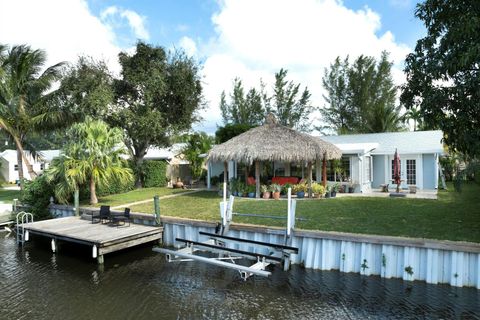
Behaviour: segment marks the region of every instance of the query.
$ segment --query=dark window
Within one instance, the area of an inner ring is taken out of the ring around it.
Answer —
[[[416,183],[416,160],[412,159],[407,159],[406,161],[406,165],[407,173],[406,171],[407,177],[407,184],[411,185],[415,185]]]
[[[342,157],[340,160],[340,165],[339,169],[336,174],[336,180],[339,181],[347,181],[350,177],[350,157]],[[335,181],[335,162],[333,161],[328,161],[327,164],[327,180],[330,181]]]
[[[18,171],[19,168],[17,163],[16,165],[15,163],[14,167],[14,171]]]

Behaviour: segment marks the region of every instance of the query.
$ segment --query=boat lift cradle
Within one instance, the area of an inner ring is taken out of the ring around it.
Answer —
[[[157,252],[166,254],[167,262],[198,261],[239,271],[242,279],[246,280],[253,275],[268,277],[272,273],[265,269],[271,264],[282,264],[285,271],[289,269],[290,263],[290,255],[299,253],[297,248],[291,246],[291,233],[294,227],[295,219],[295,211],[296,203],[291,197],[291,191],[289,188],[288,197],[288,203],[287,226],[285,234],[285,244],[270,243],[229,236],[227,236],[233,215],[239,215],[254,216],[268,218],[278,218],[275,216],[265,216],[253,214],[248,214],[234,213],[232,209],[235,197],[230,196],[228,203],[224,200],[220,205],[220,211],[222,219],[221,225],[217,233],[199,232],[200,236],[208,237],[209,239],[202,242],[179,238],[174,239],[178,242],[185,243],[185,247],[178,250],[172,250],[164,248],[154,248],[153,250]],[[234,261],[245,258],[257,260],[254,264],[247,266],[239,265]],[[254,247],[255,251],[246,251],[232,248],[233,245],[249,244]],[[218,257],[206,257],[194,254],[198,252],[209,252],[213,254],[218,254]],[[258,249],[269,252],[267,254],[254,252]]]

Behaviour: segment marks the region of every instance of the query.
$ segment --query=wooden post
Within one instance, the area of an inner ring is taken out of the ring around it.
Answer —
[[[158,227],[161,223],[160,216],[160,212],[159,197],[160,196],[156,195],[154,197],[154,202],[155,218],[155,222]]]
[[[307,164],[308,168],[308,197],[311,198],[312,196],[312,163],[310,160]]]
[[[256,198],[260,198],[260,163],[257,159],[257,161],[255,161],[255,170],[256,188]]]
[[[324,154],[324,156],[322,160],[322,164],[323,168],[322,169],[322,183],[325,188],[327,184],[327,173],[326,158],[326,154]]]

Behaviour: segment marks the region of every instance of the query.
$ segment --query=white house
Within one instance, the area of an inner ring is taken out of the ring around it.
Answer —
[[[12,183],[15,183],[19,178],[18,172],[17,151],[15,150],[6,150],[0,154],[0,163],[1,161],[0,173],[5,181]],[[59,150],[43,150],[38,152],[39,156],[38,158],[34,159],[31,154],[27,150],[27,157],[32,165],[34,170],[37,174],[41,173],[46,169],[47,169],[51,162],[54,158],[59,156],[60,152]],[[23,166],[24,178],[30,180],[31,178],[27,170],[25,162],[23,162]]]
[[[334,144],[343,151],[342,162],[343,172],[341,176],[336,176],[337,180],[343,183],[347,180],[355,186],[355,192],[370,192],[372,188],[378,188],[383,184],[392,184],[393,169],[392,164],[395,151],[397,149],[401,159],[401,176],[403,188],[414,185],[419,189],[438,189],[439,156],[445,153],[441,142],[443,135],[440,130],[434,131],[399,132],[385,133],[359,134],[318,137],[323,140]],[[301,178],[306,178],[306,164],[282,163],[276,162],[268,164],[262,164],[262,172],[266,172],[270,176],[293,176]],[[229,177],[244,177],[246,166],[230,161],[228,167]],[[212,177],[223,175],[223,163],[208,163],[208,186]],[[317,163],[314,177],[317,181],[321,181],[321,163]],[[334,182],[335,175],[331,169],[327,180]]]
[[[186,146],[186,143],[177,143],[167,148],[150,147],[147,152],[144,158],[146,160],[164,160],[168,163],[166,175],[169,179],[170,183],[175,182],[179,179],[182,181],[185,181],[191,179],[190,167],[190,163],[184,159],[182,154],[183,150]]]

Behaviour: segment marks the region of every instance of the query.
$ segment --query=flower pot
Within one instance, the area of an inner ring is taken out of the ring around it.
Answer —
[[[273,192],[273,197],[275,200],[279,200],[280,198],[280,192]]]
[[[331,193],[330,192],[326,192],[325,194],[325,198],[330,198],[331,197]]]
[[[255,192],[249,192],[248,195],[249,198],[255,198]]]
[[[238,197],[243,197],[243,192],[238,191],[240,192],[238,192]]]
[[[321,195],[323,194],[318,193],[314,194],[314,197],[318,199],[319,199],[323,196]]]
[[[332,191],[331,193],[331,197],[333,198],[336,197],[336,191]]]
[[[349,193],[354,193],[355,189],[353,186],[348,188]]]
[[[269,199],[271,197],[271,193],[269,192],[263,192],[262,198],[265,199]]]
[[[297,194],[297,198],[304,198],[305,194],[305,192],[301,191],[300,191],[295,194]]]

